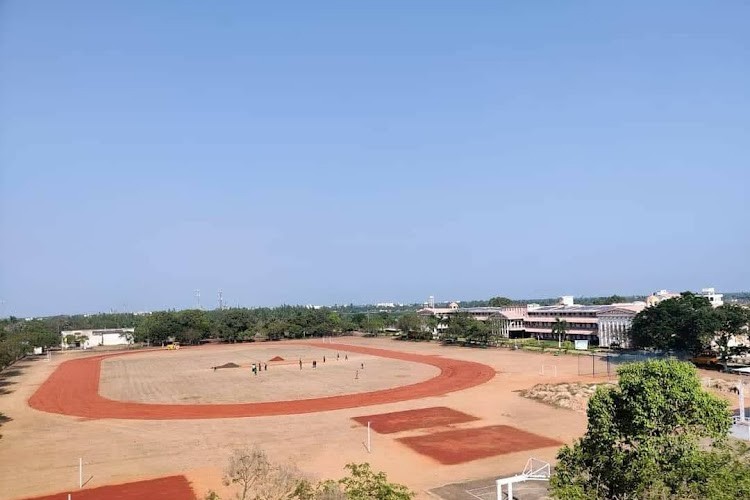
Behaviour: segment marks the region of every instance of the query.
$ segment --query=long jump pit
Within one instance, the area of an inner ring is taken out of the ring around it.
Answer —
[[[28,400],[29,406],[41,411],[92,419],[128,419],[149,420],[229,418],[300,414],[376,405],[436,396],[473,387],[487,382],[495,376],[495,369],[482,363],[354,345],[317,342],[299,343],[286,342],[211,348],[198,347],[171,351],[140,351],[75,359],[62,363]],[[213,370],[228,361],[239,367]],[[280,356],[284,361],[269,361]]]

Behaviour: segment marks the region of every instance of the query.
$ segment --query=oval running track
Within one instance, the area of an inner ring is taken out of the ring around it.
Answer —
[[[436,396],[473,387],[487,382],[495,376],[495,369],[481,363],[374,348],[342,344],[320,343],[308,343],[315,347],[346,351],[431,365],[441,369],[440,374],[423,382],[387,389],[370,392],[297,400],[229,404],[155,404],[120,401],[104,398],[98,393],[101,364],[103,359],[113,355],[105,355],[66,361],[59,366],[31,397],[28,402],[31,407],[45,412],[96,419],[105,418],[154,420],[231,418],[299,414],[368,406]]]

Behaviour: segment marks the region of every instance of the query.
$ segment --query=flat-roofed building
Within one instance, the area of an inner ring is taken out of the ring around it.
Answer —
[[[723,294],[716,293],[716,289],[712,287],[702,288],[700,292],[696,293],[696,295],[707,298],[713,307],[718,307],[723,305]],[[668,299],[680,297],[681,293],[672,292],[665,290],[660,290],[647,297],[646,302],[648,306],[653,306],[663,301]]]
[[[425,307],[417,312],[420,317],[437,317],[437,324],[432,328],[433,337],[437,339],[441,338],[442,334],[448,327],[449,318],[455,314],[464,313],[479,321],[488,322],[493,333],[499,337],[508,338],[522,335],[524,328],[524,321],[526,310],[525,306],[484,307],[462,308],[454,302],[445,308],[433,307]]]
[[[104,346],[127,345],[133,343],[134,333],[134,328],[117,328],[113,329],[90,329],[68,330],[61,332],[61,346],[64,348],[77,348],[88,349],[99,346]],[[71,337],[76,338],[73,341]]]
[[[552,329],[557,320],[564,320],[567,325],[567,332],[565,338],[569,340],[590,340],[592,344],[596,343],[598,319],[598,313],[612,306],[588,305],[573,304],[569,299],[563,303],[551,306],[543,306],[528,310],[524,326],[527,335],[539,339],[557,340],[557,335],[552,333]]]
[[[608,347],[614,343],[622,347],[629,347],[630,343],[628,335],[635,315],[646,307],[646,302],[639,302],[605,305],[583,305],[575,304],[570,296],[562,297],[559,305],[530,308],[525,323],[525,330],[527,335],[542,339],[557,340],[557,335],[552,333],[553,327],[557,320],[564,320],[567,324],[567,331],[565,338],[569,340],[589,340],[590,344]]]
[[[632,347],[630,332],[632,326],[632,322],[637,313],[641,311],[647,307],[645,303],[631,303],[627,304],[615,304],[598,314],[598,333],[599,345],[602,347],[613,347],[628,348]]]

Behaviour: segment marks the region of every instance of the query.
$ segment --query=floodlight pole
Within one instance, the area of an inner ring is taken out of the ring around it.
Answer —
[[[368,421],[367,434],[367,445],[368,453],[371,453],[371,428],[370,421]]]

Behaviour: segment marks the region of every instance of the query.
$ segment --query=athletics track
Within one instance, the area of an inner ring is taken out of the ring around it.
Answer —
[[[431,365],[440,369],[440,374],[423,382],[371,392],[298,400],[228,404],[155,404],[118,401],[101,397],[98,391],[102,360],[113,355],[96,356],[63,362],[27,401],[31,407],[45,412],[96,419],[106,418],[152,420],[234,418],[311,413],[383,404],[436,396],[473,387],[489,381],[495,376],[495,369],[480,363],[367,347],[321,342],[304,344],[319,348],[352,352]],[[121,356],[129,353],[120,353],[113,356]]]

